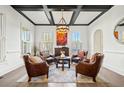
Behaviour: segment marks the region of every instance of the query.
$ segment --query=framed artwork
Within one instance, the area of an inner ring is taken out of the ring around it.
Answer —
[[[56,38],[57,42],[58,47],[59,46],[63,46],[67,44],[67,32],[65,31],[57,31],[56,34],[57,40]]]

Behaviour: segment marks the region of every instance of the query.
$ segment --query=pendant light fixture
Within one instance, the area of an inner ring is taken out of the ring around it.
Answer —
[[[58,24],[57,25],[56,31],[59,32],[57,31],[62,32],[60,31],[64,32],[68,32],[69,31],[69,27],[66,22],[63,16],[63,13],[64,9],[61,9],[62,13],[62,16]]]

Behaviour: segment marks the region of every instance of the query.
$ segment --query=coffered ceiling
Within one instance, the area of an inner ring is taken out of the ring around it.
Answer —
[[[29,21],[35,25],[44,25],[48,26],[46,25],[52,25],[50,26],[58,24],[62,16],[62,11],[61,11],[63,8],[63,16],[66,21],[67,24],[70,25],[80,26],[83,25],[89,25],[102,15],[109,10],[112,6],[113,5],[10,5],[22,15],[29,20]]]

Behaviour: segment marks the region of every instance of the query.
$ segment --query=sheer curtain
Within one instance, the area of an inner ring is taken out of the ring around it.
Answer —
[[[72,32],[71,35],[71,53],[74,54],[78,52],[78,50],[81,50],[82,48],[82,44],[80,34],[80,32]]]
[[[41,53],[43,51],[46,53],[53,53],[53,39],[54,37],[53,32],[43,32],[42,37],[41,35],[42,39],[41,37],[40,48]]]

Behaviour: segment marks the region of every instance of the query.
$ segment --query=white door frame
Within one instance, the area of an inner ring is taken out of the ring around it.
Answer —
[[[94,38],[93,36],[94,41],[93,45],[94,43],[94,48],[93,49],[94,53],[98,52],[102,53],[103,51],[103,33],[101,29],[99,29],[95,31],[94,34]]]

